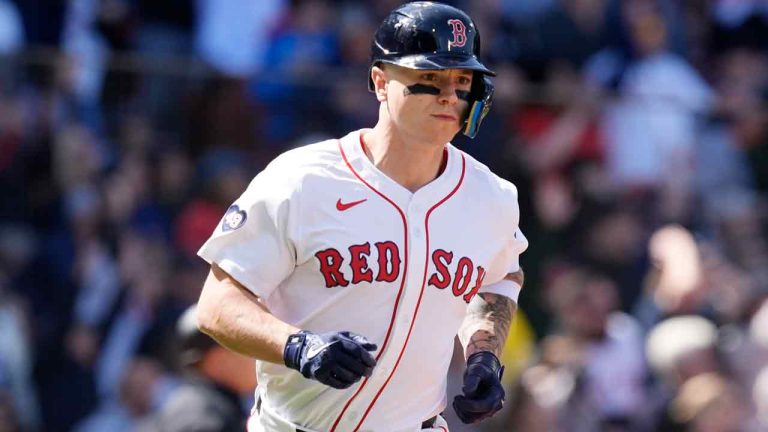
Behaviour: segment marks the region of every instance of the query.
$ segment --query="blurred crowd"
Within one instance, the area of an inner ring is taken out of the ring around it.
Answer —
[[[522,259],[527,281],[504,357],[508,400],[504,410],[491,421],[475,426],[462,425],[446,410],[453,431],[589,432],[619,431],[768,432],[768,3],[763,0],[448,0],[470,12],[482,33],[483,61],[497,71],[494,106],[475,140],[457,137],[456,144],[517,185],[521,196],[521,226],[531,244]],[[0,431],[161,431],[161,414],[196,377],[204,376],[238,402],[244,420],[251,403],[252,366],[228,367],[240,380],[204,366],[230,362],[187,359],[178,319],[197,298],[208,268],[195,254],[233,200],[269,160],[286,149],[375,124],[378,106],[366,87],[370,39],[380,19],[401,1],[303,0],[0,0]],[[457,350],[448,397],[455,395],[462,368]]]

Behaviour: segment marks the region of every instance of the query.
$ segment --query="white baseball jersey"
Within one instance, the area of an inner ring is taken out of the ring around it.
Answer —
[[[472,297],[483,291],[517,298],[520,286],[503,277],[519,269],[518,257],[528,244],[520,230],[516,187],[491,173],[488,168],[448,143],[445,150],[446,166],[440,177],[413,193],[380,172],[365,155],[359,130],[339,140],[330,140],[287,151],[256,176],[242,196],[230,207],[220,225],[198,253],[207,261],[216,264],[262,299],[275,316],[298,327],[318,333],[347,330],[361,334],[378,345],[373,375],[345,390],[332,389],[282,365],[257,361],[257,370],[262,409],[302,429],[317,431],[417,431],[424,420],[442,411],[446,405],[447,374],[456,335]]]

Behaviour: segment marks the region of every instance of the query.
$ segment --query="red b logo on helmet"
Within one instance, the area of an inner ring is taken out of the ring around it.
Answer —
[[[466,26],[461,20],[457,19],[452,19],[447,22],[452,26],[453,40],[449,42],[449,51],[451,47],[461,47],[465,46],[467,38],[466,35]]]

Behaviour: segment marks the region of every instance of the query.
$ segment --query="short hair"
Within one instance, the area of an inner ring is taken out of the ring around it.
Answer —
[[[704,349],[716,347],[718,332],[715,324],[701,316],[689,315],[669,318],[654,326],[648,336],[646,346],[646,354],[649,365],[658,374],[662,376],[668,376],[674,369],[685,355]]]

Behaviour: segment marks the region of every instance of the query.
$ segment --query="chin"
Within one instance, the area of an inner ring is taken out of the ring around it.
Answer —
[[[459,131],[461,127],[444,124],[436,124],[429,121],[411,124],[408,128],[410,133],[408,135],[417,141],[427,143],[438,145],[443,145],[451,141]]]
[[[428,132],[429,140],[440,141],[440,144],[444,144],[452,140],[459,132],[460,128],[456,127],[449,128],[447,127],[439,127],[433,129],[431,133]]]
[[[435,133],[428,133],[423,135],[421,141],[431,144],[435,145],[439,145],[441,146],[449,142],[453,139],[454,135],[450,135],[443,132],[437,132]]]

